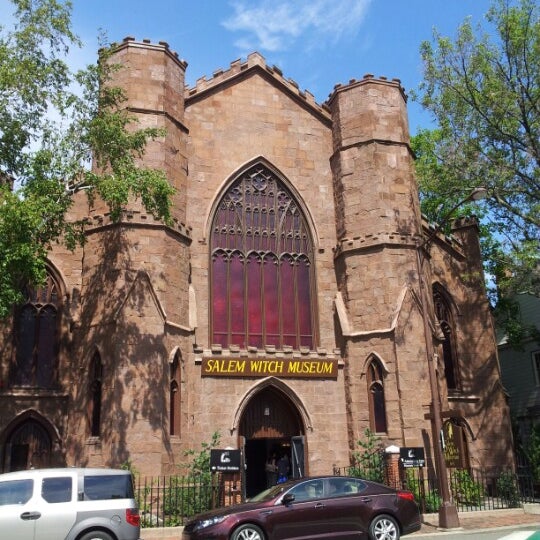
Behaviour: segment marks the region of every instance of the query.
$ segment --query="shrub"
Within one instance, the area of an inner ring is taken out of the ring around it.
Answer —
[[[415,473],[414,469],[406,469],[406,475],[407,489],[412,492],[418,505],[419,505],[423,513],[433,513],[438,511],[443,501],[436,490],[425,489],[425,483],[423,486],[420,479]]]
[[[538,483],[540,480],[540,424],[533,426],[529,437],[524,446],[524,452],[529,462],[534,481]]]
[[[479,506],[481,503],[484,496],[484,488],[480,483],[475,481],[467,470],[457,469],[451,473],[450,480],[452,494],[455,500],[464,505],[471,506]]]
[[[364,432],[365,440],[358,440],[357,445],[360,449],[352,453],[352,465],[348,473],[352,476],[378,482],[383,482],[384,478],[384,465],[381,442],[381,439],[374,434],[368,427]]]
[[[516,476],[512,471],[503,471],[497,480],[496,483],[497,494],[509,508],[515,508],[521,506],[520,498]]]

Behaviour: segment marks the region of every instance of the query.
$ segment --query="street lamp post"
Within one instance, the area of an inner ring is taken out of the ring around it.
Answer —
[[[471,192],[468,196],[453,207],[444,217],[428,237],[416,243],[416,261],[420,290],[420,298],[424,331],[431,399],[431,411],[432,437],[436,471],[442,503],[439,509],[439,528],[456,528],[460,526],[457,509],[451,498],[444,453],[441,442],[442,428],[442,413],[439,387],[435,365],[436,359],[433,343],[433,334],[430,321],[436,322],[432,313],[423,271],[424,251],[429,250],[430,245],[435,236],[448,221],[459,207],[472,200],[478,200],[485,197],[486,189],[478,188]]]

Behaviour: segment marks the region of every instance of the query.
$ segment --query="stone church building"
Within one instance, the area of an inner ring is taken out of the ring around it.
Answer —
[[[178,471],[188,449],[197,450],[219,432],[221,448],[242,449],[246,464],[248,492],[259,488],[268,454],[288,452],[295,474],[323,474],[347,465],[367,427],[387,445],[425,448],[429,468],[433,455],[428,358],[433,358],[445,432],[454,437],[446,441],[461,466],[486,468],[512,463],[510,424],[481,264],[476,221],[472,218],[453,222],[453,236],[445,237],[422,220],[410,146],[405,94],[399,80],[367,76],[335,87],[324,105],[254,53],[188,88],[183,81],[187,64],[165,44],[126,38],[117,48],[112,59],[123,66],[115,75],[115,83],[126,90],[130,109],[141,125],[166,128],[166,135],[150,144],[143,164],[164,170],[174,188],[174,226],[164,226],[134,200],[118,223],[112,222],[105,206],[81,196],[72,209],[73,218],[86,218],[86,244],[72,253],[56,245],[50,253],[48,282],[41,290],[28,290],[27,303],[16,308],[0,335],[0,470],[53,465],[116,466],[129,461],[143,474],[168,474]]]

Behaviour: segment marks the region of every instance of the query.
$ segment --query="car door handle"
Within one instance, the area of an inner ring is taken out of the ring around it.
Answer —
[[[363,499],[362,497],[362,502],[366,502],[365,503],[373,501],[372,500],[372,498],[368,497],[364,497]]]
[[[317,503],[315,506],[316,509],[323,508],[326,506],[322,503]]]
[[[39,512],[25,512],[21,514],[20,517],[23,520],[36,520],[40,518],[41,517],[41,513]]]

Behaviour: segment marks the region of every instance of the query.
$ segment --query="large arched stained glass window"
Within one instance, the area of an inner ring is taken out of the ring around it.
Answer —
[[[44,285],[35,289],[28,286],[25,291],[26,302],[16,310],[15,329],[16,360],[11,379],[12,383],[17,386],[30,386],[44,388],[52,388],[56,381],[56,363],[58,332],[58,314],[60,297],[58,287],[53,278],[49,275]]]
[[[288,346],[298,349],[302,347],[314,348],[313,271],[313,247],[305,218],[290,192],[269,169],[259,164],[251,168],[237,179],[222,197],[213,219],[211,242],[212,267],[211,280],[212,307],[211,312],[211,341],[226,347],[234,345],[244,348],[250,346],[261,347],[272,345],[281,348]]]

